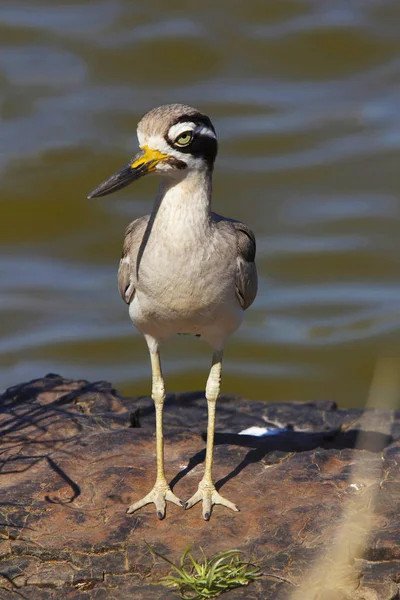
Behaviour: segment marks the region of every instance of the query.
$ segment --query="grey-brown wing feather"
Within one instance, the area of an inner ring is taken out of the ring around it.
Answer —
[[[254,234],[250,228],[242,222],[223,217],[213,212],[213,219],[216,225],[230,245],[236,241],[236,278],[235,282],[236,288],[236,294],[241,306],[245,310],[252,304],[256,296],[258,280],[255,262],[256,248],[256,242]]]
[[[118,275],[118,289],[123,300],[129,305],[135,295],[135,284],[136,262],[140,246],[149,220],[149,216],[145,216],[137,219],[128,225],[126,230],[122,254],[119,266]]]
[[[236,232],[237,238],[237,253],[236,290],[237,296],[242,307],[245,311],[252,304],[256,296],[258,282],[256,264],[255,266],[256,242],[254,234],[248,226],[238,221],[230,221]]]

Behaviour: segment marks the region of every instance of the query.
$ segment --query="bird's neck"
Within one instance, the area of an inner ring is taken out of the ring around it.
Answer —
[[[188,234],[202,231],[209,226],[211,214],[212,173],[208,171],[192,171],[179,181],[165,178],[159,188],[156,201],[153,210],[153,214],[155,218],[155,225],[161,227],[165,230],[174,229],[175,235],[183,230]]]

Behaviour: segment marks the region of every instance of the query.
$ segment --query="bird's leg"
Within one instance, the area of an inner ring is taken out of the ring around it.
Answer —
[[[220,390],[223,351],[216,351],[213,355],[212,364],[206,387],[206,396],[208,408],[207,444],[206,451],[205,472],[203,477],[199,484],[197,492],[186,502],[185,506],[186,510],[202,500],[203,502],[203,517],[206,521],[210,519],[212,506],[215,504],[220,504],[229,508],[234,511],[239,511],[236,505],[223,497],[216,490],[212,478],[213,449],[214,443],[215,420],[216,402],[218,398]]]
[[[163,431],[163,409],[165,398],[165,390],[163,377],[161,367],[159,351],[154,352],[150,351],[152,371],[152,398],[155,404],[156,420],[156,448],[157,472],[156,481],[152,490],[143,498],[129,507],[126,513],[130,514],[142,507],[150,503],[155,503],[158,518],[161,519],[165,518],[166,501],[170,501],[179,506],[184,506],[184,502],[174,495],[169,486],[165,477],[164,470],[164,454]]]

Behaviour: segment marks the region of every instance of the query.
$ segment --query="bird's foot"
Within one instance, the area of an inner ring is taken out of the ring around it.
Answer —
[[[157,516],[160,520],[165,517],[166,507],[166,501],[169,501],[179,506],[184,507],[185,503],[176,496],[175,496],[166,482],[157,483],[157,481],[152,490],[140,500],[130,506],[127,510],[127,514],[131,514],[146,505],[154,502],[156,508]]]
[[[203,500],[203,517],[207,522],[210,518],[213,505],[220,504],[234,511],[239,511],[239,509],[236,505],[219,494],[216,490],[214,485],[209,483],[200,482],[197,492],[184,504],[185,509],[189,509],[200,501]]]

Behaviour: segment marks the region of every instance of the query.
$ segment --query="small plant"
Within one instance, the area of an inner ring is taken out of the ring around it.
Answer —
[[[157,552],[147,544],[151,552],[170,564],[173,570],[168,576],[162,578],[159,582],[168,587],[177,587],[181,598],[185,600],[196,600],[214,598],[231,589],[247,585],[262,575],[259,567],[253,564],[240,559],[240,550],[234,549],[216,554],[209,560],[200,546],[202,558],[199,562],[194,558],[190,547],[183,553],[178,566]]]

